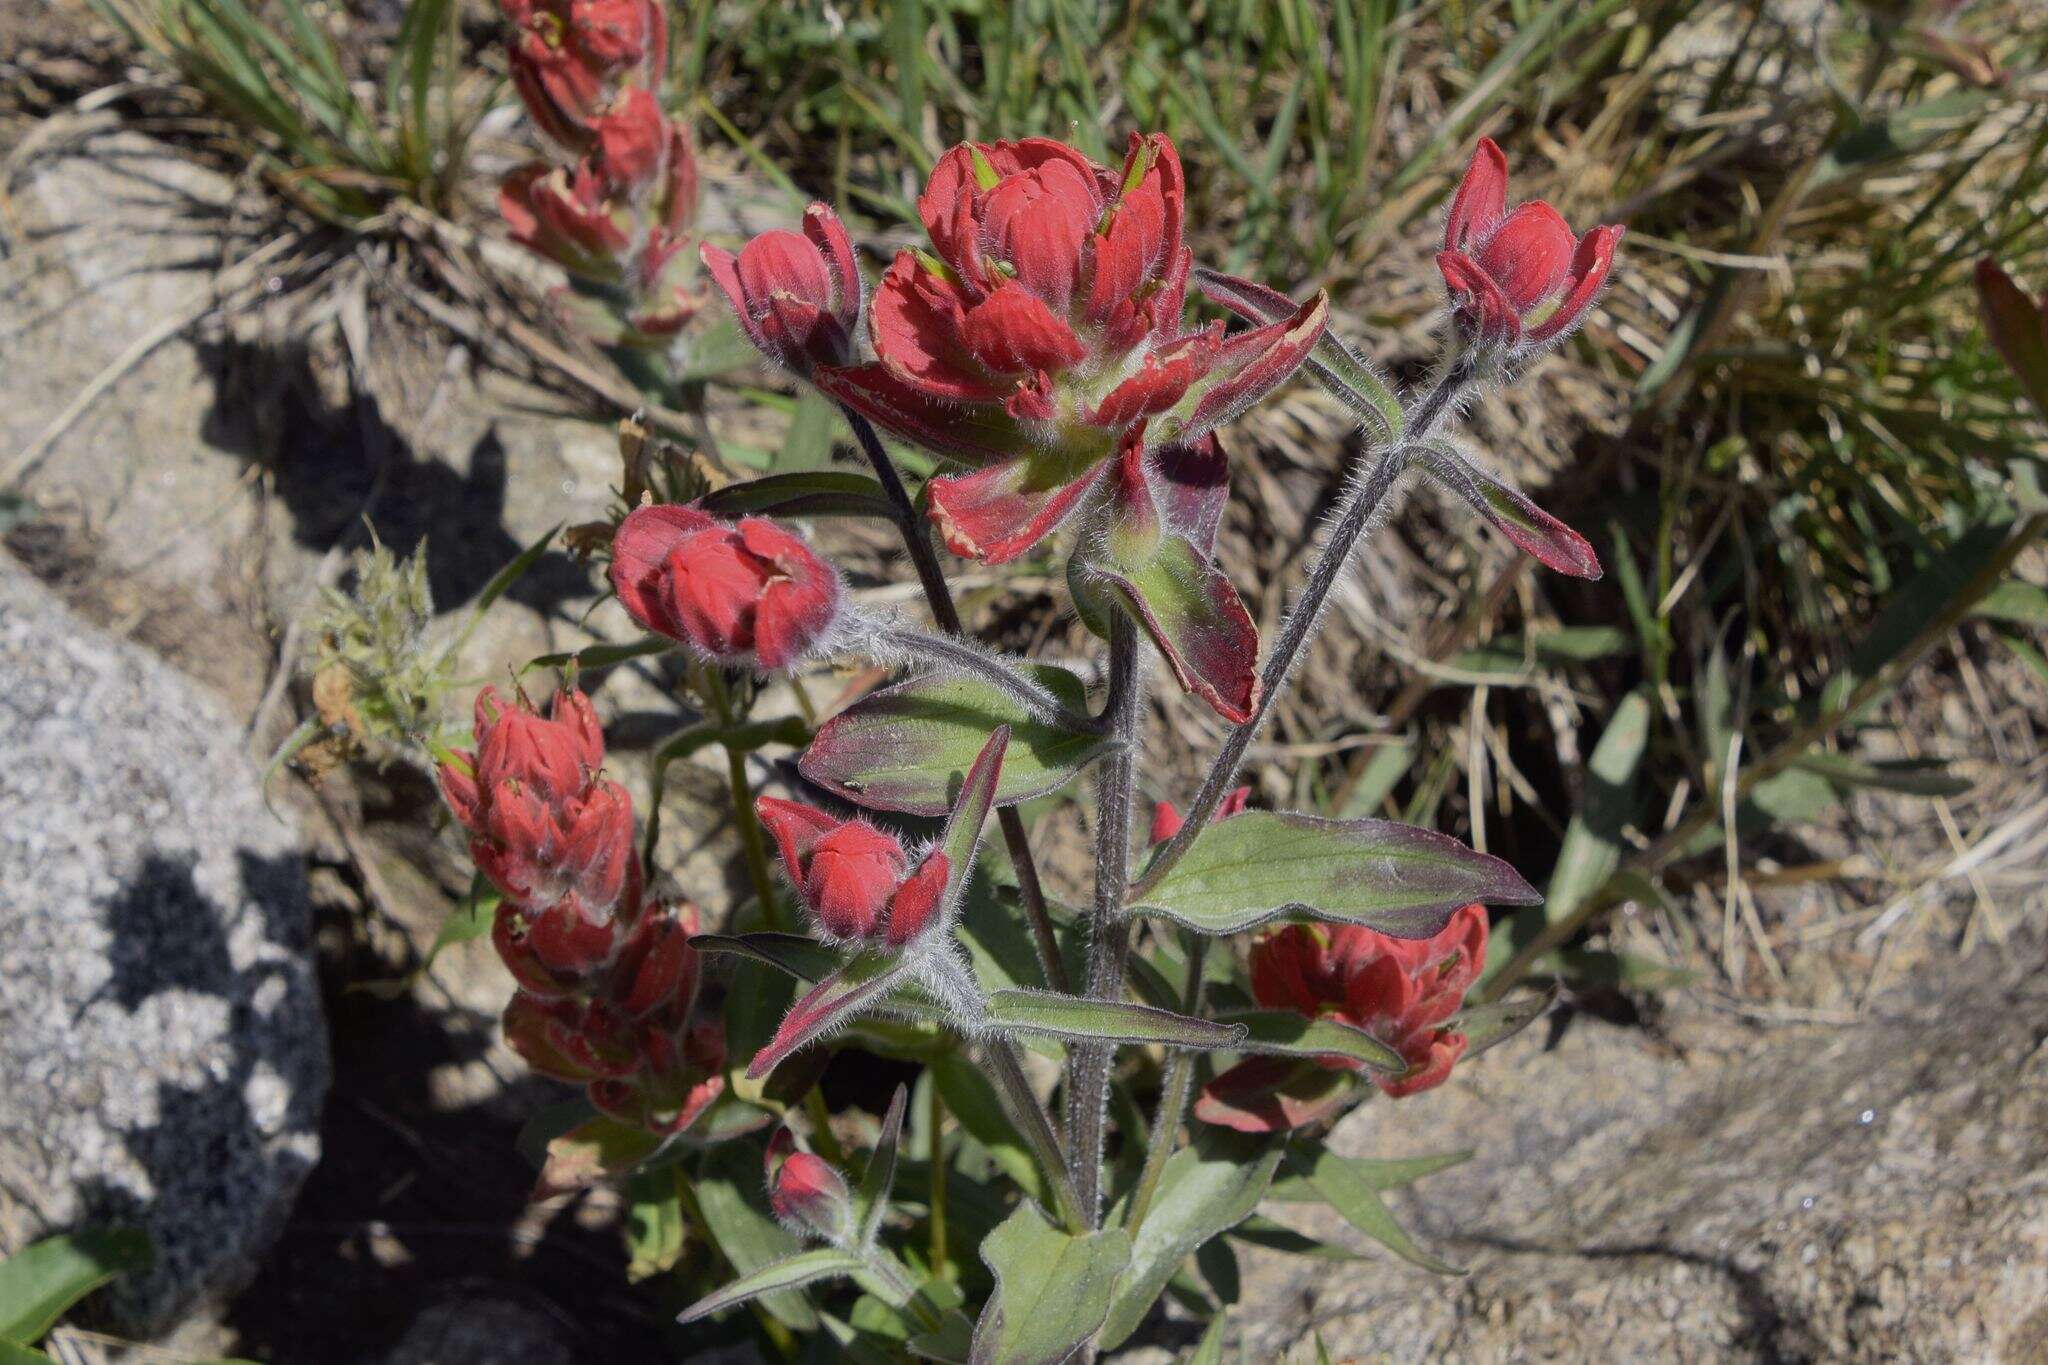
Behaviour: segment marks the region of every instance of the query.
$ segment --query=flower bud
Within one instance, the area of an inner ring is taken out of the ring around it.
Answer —
[[[852,1212],[848,1186],[839,1172],[822,1158],[796,1148],[793,1134],[785,1127],[778,1127],[767,1146],[765,1164],[767,1191],[774,1216],[794,1232],[816,1236],[837,1245],[850,1240]]]
[[[692,505],[655,505],[635,509],[622,523],[614,540],[611,579],[622,606],[644,628],[687,644],[721,665],[750,662],[769,670],[786,669],[812,648],[837,618],[843,592],[837,571],[794,532],[768,518],[746,517],[734,523],[722,522]]]
[[[612,921],[592,922],[571,903],[563,902],[534,913],[515,901],[502,901],[493,920],[492,944],[513,978],[524,991],[542,998],[556,998],[581,993],[610,966],[618,929]]]
[[[1171,802],[1161,801],[1156,803],[1148,841],[1155,846],[1173,838],[1183,827],[1183,818]],[[1247,785],[1236,788],[1221,801],[1211,819],[1212,824],[1240,813],[1245,809],[1253,789]]]
[[[589,150],[596,136],[596,124],[621,86],[658,87],[667,66],[666,11],[662,0],[500,0],[505,16],[520,28],[511,50],[512,83],[531,117],[552,138],[576,154]]]
[[[846,365],[850,360],[861,307],[862,288],[853,249],[842,223],[827,205],[813,203],[805,213],[802,234],[778,229],[755,236],[737,256],[706,244],[702,249],[703,262],[731,305],[752,343],[774,362],[802,374],[819,365]]]
[[[1442,250],[1437,257],[1459,330],[1474,344],[1506,352],[1528,352],[1560,338],[1581,320],[1606,280],[1623,228],[1600,225],[1582,239],[1575,236],[1555,208],[1540,199],[1506,210],[1507,162],[1493,140],[1483,138],[1451,203]],[[1545,314],[1542,307],[1555,298],[1557,303]]]
[[[765,796],[755,803],[759,819],[777,843],[788,876],[824,934],[839,940],[869,940],[901,948],[922,935],[932,925],[946,889],[949,863],[944,853],[932,852],[914,869],[896,837],[860,819],[842,821],[812,807]]]

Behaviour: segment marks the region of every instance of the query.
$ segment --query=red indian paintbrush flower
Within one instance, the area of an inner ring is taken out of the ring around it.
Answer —
[[[510,54],[513,84],[528,112],[547,135],[573,152],[586,152],[596,139],[598,121],[621,86],[658,87],[667,66],[666,6],[659,0],[501,0],[502,11],[520,30]]]
[[[930,482],[931,515],[954,552],[993,564],[1016,558],[1100,495],[1113,502],[1133,490],[1105,477],[1121,447],[1152,453],[1192,443],[1283,381],[1300,364],[1322,331],[1328,306],[1320,294],[1285,321],[1226,338],[1221,324],[1183,333],[1181,320],[1191,257],[1182,240],[1184,189],[1179,159],[1169,139],[1135,135],[1121,172],[1094,163],[1068,146],[1046,139],[958,146],[941,159],[917,204],[934,249],[902,252],[884,275],[868,312],[875,362],[856,366],[818,365],[810,376],[826,393],[908,440],[982,469]],[[1141,459],[1141,488],[1154,490],[1158,475]]]
[[[509,705],[489,686],[476,699],[474,727],[476,749],[442,765],[439,775],[444,796],[460,824],[470,833],[472,859],[505,896],[536,916],[558,906],[590,924],[603,924],[621,904],[630,909],[638,900],[640,873],[634,851],[631,800],[618,784],[597,776],[604,759],[603,738],[587,697],[572,688],[557,693],[547,718],[535,711],[523,695]],[[566,919],[548,937],[564,946],[595,943]]]
[[[788,876],[824,933],[839,940],[875,940],[900,948],[921,936],[935,921],[946,891],[950,864],[944,853],[933,851],[913,869],[906,851],[894,836],[862,820],[841,820],[807,805],[764,796],[755,803],[760,822],[776,840]]]
[[[721,521],[693,505],[663,504],[636,508],[621,524],[614,540],[610,578],[622,605],[643,628],[687,644],[720,664],[753,662],[770,671],[788,667],[815,645],[836,620],[843,599],[839,573],[796,533],[768,518],[744,517],[735,522]]]
[[[1505,155],[1491,139],[1482,139],[1453,199],[1446,222],[1443,250],[1437,256],[1460,332],[1476,344],[1511,351],[1529,351],[1561,338],[1581,320],[1606,280],[1623,227],[1602,225],[1578,239],[1555,208],[1541,199],[1506,209],[1507,167]],[[1555,298],[1555,306],[1544,316],[1541,308]]]
[[[794,1136],[787,1127],[779,1127],[771,1137],[765,1152],[765,1177],[771,1211],[785,1226],[798,1233],[816,1236],[838,1244],[849,1239],[852,1223],[852,1206],[847,1183],[838,1170],[820,1157],[796,1147]]]
[[[1485,961],[1489,922],[1483,905],[1468,905],[1456,912],[1442,930],[1426,940],[1396,939],[1362,926],[1294,925],[1264,936],[1250,950],[1252,991],[1260,1005],[1335,1020],[1368,1033],[1400,1054],[1410,1068],[1404,1074],[1372,1078],[1387,1096],[1399,1098],[1441,1085],[1467,1046],[1466,1036],[1444,1026],[1456,1014]],[[1345,1094],[1328,1073],[1360,1069],[1360,1063],[1335,1056],[1304,1061],[1254,1056],[1216,1077],[1203,1091],[1194,1111],[1205,1122],[1248,1132],[1285,1132],[1333,1113]]]
[[[730,303],[752,343],[772,360],[803,375],[820,366],[843,366],[851,359],[862,299],[862,287],[853,248],[842,223],[828,206],[817,202],[805,211],[802,234],[785,230],[766,231],[749,241],[738,256],[707,244],[700,251],[705,267]]]

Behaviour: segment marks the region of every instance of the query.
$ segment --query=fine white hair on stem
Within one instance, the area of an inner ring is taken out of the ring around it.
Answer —
[[[940,636],[906,625],[897,618],[850,609],[842,615],[842,636],[835,642],[841,652],[857,654],[888,667],[909,667],[921,673],[953,677],[972,677],[994,685],[1038,721],[1068,726],[1087,719],[1073,712],[1025,670],[1030,662],[1004,655],[976,641],[954,636]]]

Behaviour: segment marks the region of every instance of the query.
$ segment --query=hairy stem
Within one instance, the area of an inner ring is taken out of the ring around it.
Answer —
[[[1146,1159],[1124,1226],[1129,1235],[1135,1237],[1155,1197],[1166,1164],[1177,1145],[1177,1138],[1190,1094],[1197,1056],[1193,1049],[1172,1049],[1169,1053],[1163,1090],[1152,1126]],[[1205,935],[1185,934],[1188,977],[1182,997],[1182,1012],[1191,1017],[1199,1016],[1204,986],[1203,969],[1209,941]]]
[[[1090,999],[1113,1000],[1121,997],[1130,931],[1124,915],[1139,698],[1136,625],[1120,609],[1112,616],[1109,646],[1108,694],[1102,715],[1118,746],[1098,763],[1095,889],[1091,917],[1086,992]],[[1067,1094],[1068,1163],[1088,1227],[1099,1226],[1105,1112],[1113,1048],[1105,1043],[1079,1044],[1072,1049]]]
[[[744,860],[767,927],[778,932],[786,930],[767,854],[764,836],[754,808],[754,799],[746,769],[746,755],[741,749],[725,747],[735,823],[739,833]],[[701,669],[704,695],[722,729],[729,728],[736,722],[731,697],[722,674],[715,666]]]
[[[930,1240],[929,1261],[931,1277],[944,1279],[946,1264],[947,1221],[947,1172],[943,1152],[943,1128],[946,1112],[943,1098],[935,1078],[927,1077],[929,1142],[928,1157],[931,1173],[929,1205]]]
[[[1042,1172],[1053,1195],[1057,1216],[1070,1232],[1085,1231],[1086,1223],[1057,1135],[1031,1088],[1016,1043],[1005,1037],[990,1037],[983,1049],[992,1079]]]
[[[948,636],[893,625],[880,631],[880,644],[916,659],[933,659],[964,673],[971,673],[992,685],[1031,710],[1035,717],[1048,723],[1079,728],[1092,723],[1089,717],[1074,714],[1047,689],[999,657],[975,647],[956,634]]]
[[[964,637],[962,623],[929,538],[900,477],[870,422],[843,404],[840,408],[890,501],[907,553],[912,560],[937,626],[951,635]],[[1071,993],[1071,987],[1062,964],[1027,833],[1016,810],[1000,807],[995,814],[1019,882],[1020,894],[1046,984],[1058,992]]]
[[[1455,361],[1409,415],[1406,434],[1353,489],[1340,506],[1336,520],[1261,674],[1260,694],[1251,718],[1232,732],[1209,769],[1178,833],[1158,850],[1130,891],[1134,898],[1150,890],[1183,855],[1208,822],[1235,781],[1249,747],[1257,737],[1283,692],[1342,572],[1378,510],[1406,468],[1411,452],[1423,441],[1473,377],[1474,367],[1468,354]]]

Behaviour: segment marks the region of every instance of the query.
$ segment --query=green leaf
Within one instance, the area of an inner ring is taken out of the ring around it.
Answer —
[[[661,1149],[662,1139],[648,1130],[599,1114],[546,1142],[545,1155],[534,1193],[536,1199],[577,1190],[601,1181],[618,1178],[634,1170]]]
[[[1409,1069],[1406,1060],[1394,1049],[1365,1031],[1331,1019],[1313,1019],[1288,1010],[1258,1010],[1220,1014],[1217,1022],[1242,1026],[1247,1034],[1233,1049],[1240,1052],[1310,1057],[1341,1055],[1382,1073],[1399,1074]]]
[[[895,512],[880,483],[871,476],[850,471],[815,470],[798,473],[780,473],[732,484],[707,494],[701,501],[705,509],[724,517],[759,515],[787,517],[864,516],[893,519]]]
[[[123,1272],[145,1270],[153,1263],[153,1249],[148,1235],[138,1229],[110,1227],[86,1229],[41,1240],[0,1263],[0,1340],[28,1347],[41,1339],[70,1307]]]
[[[638,1283],[673,1269],[681,1258],[688,1234],[676,1181],[688,1178],[673,1166],[639,1173],[628,1183],[626,1237],[629,1259],[627,1278],[630,1283]]]
[[[735,1142],[708,1151],[698,1172],[695,1191],[708,1231],[737,1274],[744,1276],[791,1257],[801,1250],[797,1238],[779,1225],[766,1210],[760,1149],[754,1144]],[[799,1332],[813,1332],[820,1326],[816,1311],[798,1289],[785,1287],[761,1295],[762,1306],[783,1324]]]
[[[1612,626],[1581,627],[1559,627],[1537,631],[1527,636],[1512,634],[1498,636],[1484,646],[1455,655],[1450,666],[1462,671],[1518,678],[1529,671],[1530,665],[1580,663],[1627,655],[1635,644],[1629,633]]]
[[[1983,618],[2037,627],[2048,627],[2048,588],[2017,580],[2008,580],[1997,585],[1980,600],[1972,614]],[[2044,349],[2048,349],[2048,340],[2043,340]],[[2044,381],[2044,391],[2048,391],[2048,381]]]
[[[592,645],[576,651],[558,652],[535,657],[518,670],[520,675],[539,669],[564,669],[573,666],[580,672],[590,672],[634,659],[662,654],[677,647],[672,641],[656,636],[630,643],[605,643]]]
[[[561,527],[559,523],[532,542],[495,574],[480,593],[471,609],[470,618],[463,631],[465,637],[491,606],[524,576],[547,550]]]
[[[677,367],[676,380],[683,383],[718,377],[753,363],[758,359],[758,352],[734,318],[727,314],[687,333],[687,352]]]
[[[1700,974],[1693,970],[1675,967],[1640,955],[1600,949],[1568,948],[1544,956],[1531,966],[1532,974],[1555,972],[1578,983],[1652,992],[1681,989],[1698,981]]]
[[[1950,774],[1940,760],[1916,759],[1864,760],[1850,755],[1814,750],[1794,760],[1792,767],[1819,776],[1838,788],[1871,789],[1925,797],[1955,797],[1969,792],[1973,784],[1967,780]]]
[[[1891,596],[1846,664],[1828,679],[1821,692],[1820,709],[1830,712],[1846,705],[1854,690],[1907,650],[1929,621],[1939,615],[2002,550],[2013,528],[2008,521],[1993,521],[1971,527],[1931,560]]]
[[[1224,1340],[1227,1328],[1227,1316],[1219,1313],[1211,1322],[1188,1359],[1188,1365],[1222,1365]]]
[[[1043,1202],[1050,1196],[1039,1169],[983,1069],[955,1049],[932,1060],[928,1067],[947,1109],[962,1128],[979,1143],[1028,1198]]]
[[[1515,1035],[1548,1012],[1555,1002],[1557,990],[1554,985],[1543,990],[1521,993],[1501,1001],[1464,1010],[1445,1023],[1443,1027],[1464,1033],[1467,1039],[1466,1061]]]
[[[1302,1141],[1288,1149],[1289,1168],[1308,1183],[1327,1204],[1355,1228],[1401,1258],[1439,1274],[1460,1275],[1465,1272],[1421,1250],[1397,1223],[1371,1182],[1361,1177],[1352,1167],[1314,1141]]]
[[[861,1259],[837,1248],[828,1247],[804,1252],[764,1265],[737,1278],[722,1288],[696,1301],[677,1317],[677,1325],[686,1325],[757,1297],[794,1290],[823,1279],[848,1276],[866,1268]]]
[[[1107,1001],[1022,989],[994,991],[988,998],[988,1025],[997,1031],[1032,1033],[1080,1041],[1098,1041],[1116,1044],[1153,1044],[1202,1049],[1226,1049],[1238,1046],[1246,1036],[1242,1028],[1191,1017],[1156,1007],[1119,1001]]]
[[[816,389],[805,387],[797,400],[788,432],[771,465],[775,473],[801,472],[820,469],[831,462],[834,433],[839,420],[839,414],[835,404]]]
[[[448,947],[480,938],[490,933],[502,898],[499,892],[479,873],[474,873],[469,891],[464,903],[445,917],[433,942],[419,964],[402,978],[348,983],[347,992],[360,992],[384,1000],[400,999],[429,974],[442,951]]]
[[[1341,806],[1331,813],[1340,818],[1368,817],[1379,808],[1413,764],[1418,748],[1413,736],[1401,736],[1388,743],[1374,745],[1361,774],[1345,795]]]
[[[1894,108],[1883,115],[1855,127],[1838,139],[1821,158],[1808,182],[1810,190],[1816,191],[1914,153],[1946,134],[1963,132],[1978,123],[1990,101],[1987,92],[1964,90]]]
[[[1160,534],[1139,561],[1130,564],[1103,562],[1088,565],[1081,576],[1104,585],[1120,598],[1126,610],[1142,625],[1181,686],[1234,724],[1249,719],[1258,688],[1258,636],[1256,626],[1235,588],[1214,561],[1181,534]]]
[[[1454,1167],[1470,1160],[1475,1153],[1470,1149],[1439,1154],[1406,1158],[1355,1158],[1326,1153],[1324,1159],[1340,1162],[1350,1167],[1354,1175],[1378,1191],[1400,1187],[1431,1174]],[[1291,1171],[1276,1180],[1267,1197],[1277,1202],[1322,1202],[1321,1197],[1304,1177]]]
[[[947,815],[957,786],[995,728],[1008,724],[1012,733],[995,796],[997,806],[1010,806],[1055,791],[1109,748],[1109,739],[1068,724],[1043,719],[1019,700],[978,677],[937,675],[915,677],[865,698],[823,725],[798,764],[803,775],[860,806],[924,816]],[[1038,665],[1027,670],[1037,681],[1076,714],[1086,711],[1085,688],[1075,675],[1054,666]]]
[[[1055,1229],[1033,1203],[1025,1202],[984,1241],[981,1256],[996,1278],[996,1288],[975,1330],[972,1355],[975,1365],[1053,1365],[1095,1334],[1110,1310],[1111,1290],[1130,1259],[1131,1242],[1120,1228],[1077,1236]]]
[[[1508,864],[1434,832],[1381,820],[1332,820],[1302,814],[1249,811],[1202,829],[1179,861],[1132,909],[1170,919],[1203,933],[1228,935],[1283,916],[1362,924],[1397,937],[1422,938],[1439,930],[1452,912],[1468,903],[1529,904],[1540,898]]]
[[[1582,807],[1569,824],[1542,904],[1515,913],[1494,933],[1489,946],[1489,969],[1498,969],[1526,944],[1533,942],[1548,924],[1568,918],[1587,898],[1601,889],[1621,863],[1624,827],[1637,817],[1637,779],[1649,739],[1651,708],[1648,696],[1639,690],[1622,699],[1595,747],[1587,768]]]
[[[1370,1259],[1365,1255],[1334,1244],[1319,1241],[1265,1217],[1255,1214],[1230,1231],[1230,1237],[1251,1245],[1287,1254],[1341,1262],[1352,1262]],[[1321,1199],[1312,1192],[1306,1202],[1320,1203]]]
[[[896,1176],[899,1146],[908,1097],[908,1090],[900,1083],[892,1098],[854,1200],[854,1219],[860,1245],[872,1246],[888,1207]]]
[[[838,951],[804,935],[762,931],[742,934],[699,934],[691,938],[690,946],[699,952],[733,954],[769,965],[805,981],[815,982],[839,969],[843,959]]]
[[[1205,1132],[1167,1161],[1154,1201],[1132,1241],[1129,1267],[1118,1280],[1113,1304],[1097,1341],[1105,1351],[1122,1343],[1138,1326],[1184,1260],[1206,1242],[1251,1216],[1270,1183],[1282,1154],[1277,1146],[1262,1149],[1235,1136]]]
[[[1377,443],[1390,443],[1406,426],[1402,403],[1370,363],[1344,343],[1334,331],[1326,328],[1306,364],[1320,383],[1364,421]],[[1196,285],[1208,299],[1250,321],[1267,325],[1291,318],[1299,307],[1290,297],[1263,285],[1200,266],[1193,271]]]

